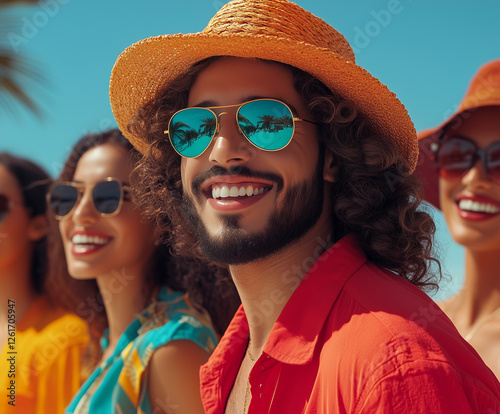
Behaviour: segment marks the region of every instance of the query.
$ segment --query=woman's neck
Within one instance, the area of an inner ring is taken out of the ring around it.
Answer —
[[[38,297],[38,293],[34,289],[31,280],[31,263],[20,261],[16,265],[2,271],[0,283],[0,329],[2,329],[0,336],[1,339],[0,344],[4,342],[4,337],[7,332],[7,326],[9,313],[9,309],[13,309],[15,316],[16,324],[18,324],[36,298]]]
[[[19,261],[20,262],[6,270],[2,270],[0,294],[1,302],[0,311],[0,315],[7,315],[7,301],[10,299],[15,302],[16,318],[19,321],[22,317],[33,301],[38,295],[33,288],[31,278],[31,263]]]
[[[460,316],[463,322],[471,327],[477,320],[489,315],[500,307],[500,255],[496,252],[490,252],[472,251],[466,248],[465,255],[465,279],[463,287],[454,300],[450,304],[449,310]]]
[[[125,268],[107,275],[100,276],[96,279],[102,296],[108,321],[109,331],[109,345],[106,354],[113,351],[120,337],[130,324],[136,317],[146,306],[150,298],[144,298],[144,277],[128,274]]]

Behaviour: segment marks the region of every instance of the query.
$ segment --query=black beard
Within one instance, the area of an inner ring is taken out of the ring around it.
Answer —
[[[257,261],[277,253],[301,237],[316,224],[322,212],[324,195],[323,164],[323,158],[320,153],[316,170],[311,178],[291,187],[286,191],[281,210],[275,209],[271,215],[265,228],[261,232],[254,234],[247,234],[239,225],[240,215],[234,215],[222,218],[224,228],[222,236],[211,236],[202,222],[195,208],[193,201],[184,193],[183,198],[183,206],[187,221],[194,229],[199,239],[201,249],[208,259],[219,264],[232,265],[238,265]],[[199,194],[197,186],[193,186],[193,194]],[[256,174],[248,174],[244,176],[256,176]]]

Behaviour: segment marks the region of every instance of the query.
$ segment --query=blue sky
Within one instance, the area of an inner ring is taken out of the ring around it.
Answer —
[[[71,147],[82,135],[116,126],[109,104],[108,93],[109,76],[116,58],[125,48],[139,40],[154,35],[196,32],[202,30],[213,15],[227,1],[215,0],[46,0],[36,6],[16,7],[13,15],[20,25],[3,42],[17,52],[31,57],[47,79],[43,86],[29,85],[30,90],[43,109],[44,116],[40,120],[21,109],[16,116],[0,112],[0,151],[6,150],[31,158],[44,166],[53,176],[57,175]],[[464,1],[454,0],[297,0],[298,4],[324,19],[343,34],[355,50],[357,62],[389,87],[406,106],[418,131],[438,125],[457,107],[471,78],[481,65],[500,56],[500,2],[493,0]],[[442,263],[452,283],[443,283],[438,298],[448,296],[459,287],[463,279],[463,250],[452,242],[440,212],[433,212],[437,224]]]

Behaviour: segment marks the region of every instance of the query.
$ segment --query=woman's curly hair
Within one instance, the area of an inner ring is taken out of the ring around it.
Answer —
[[[436,289],[442,272],[439,261],[433,257],[433,240],[435,225],[431,217],[420,208],[422,198],[420,179],[407,173],[408,169],[405,161],[387,138],[382,136],[372,128],[367,118],[350,102],[338,96],[313,76],[292,66],[271,62],[289,68],[293,75],[296,89],[307,103],[310,111],[318,124],[318,134],[321,146],[332,153],[338,166],[338,175],[331,192],[334,241],[348,234],[355,234],[369,260],[401,276],[422,289]],[[199,73],[219,57],[212,57],[196,64],[185,74],[174,80],[150,102],[141,108],[128,125],[129,132],[142,138],[148,145],[148,151],[136,169],[138,179],[145,190],[138,196],[148,215],[152,217],[179,254],[202,257],[195,234],[185,220],[182,209],[182,190],[180,166],[181,157],[173,150],[164,132],[173,113],[187,106],[189,91]]]

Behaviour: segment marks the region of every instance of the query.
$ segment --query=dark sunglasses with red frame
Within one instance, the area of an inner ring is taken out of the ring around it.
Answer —
[[[433,154],[433,160],[439,171],[441,177],[448,180],[455,180],[460,178],[466,174],[476,164],[478,160],[481,160],[484,170],[489,178],[500,185],[500,141],[495,141],[485,149],[479,149],[474,141],[462,136],[451,136],[439,140],[432,146]]]

